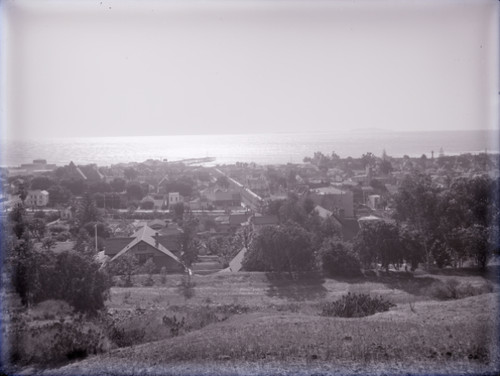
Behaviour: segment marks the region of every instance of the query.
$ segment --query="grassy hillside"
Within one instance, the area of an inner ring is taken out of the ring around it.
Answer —
[[[165,285],[151,287],[113,288],[108,306],[108,313],[125,334],[137,336],[131,346],[122,347],[46,373],[53,374],[167,374],[245,374],[314,372],[319,373],[399,373],[405,371],[415,373],[464,373],[493,372],[498,369],[497,328],[498,296],[497,287],[480,276],[421,275],[410,278],[402,273],[349,281],[341,281],[309,275],[294,281],[287,278],[259,273],[237,273],[194,277],[194,296],[187,300],[179,288],[180,276],[169,276]],[[388,311],[362,318],[321,317],[322,305],[348,292],[381,295],[397,305]],[[457,299],[443,300],[449,284],[463,295],[476,295]]]

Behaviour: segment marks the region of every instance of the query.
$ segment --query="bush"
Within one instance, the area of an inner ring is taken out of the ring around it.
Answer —
[[[326,316],[347,317],[362,317],[372,315],[378,312],[388,311],[390,308],[396,306],[393,303],[381,297],[372,297],[366,294],[353,294],[349,293],[344,295],[338,300],[324,305],[322,311],[322,315]]]
[[[445,281],[444,283],[439,281],[432,284],[430,288],[430,295],[437,299],[442,300],[446,300],[459,299],[491,292],[493,291],[493,287],[491,283],[486,282],[480,286],[472,286],[469,282],[465,283],[460,283],[457,279],[453,278]]]
[[[192,282],[190,277],[183,276],[181,281],[178,286],[178,290],[181,295],[186,299],[190,299],[191,298],[195,295],[195,291],[194,289],[196,285],[196,284],[193,280]]]
[[[339,241],[330,240],[330,241],[325,242],[319,252],[320,263],[324,272],[333,277],[337,276],[348,277],[352,277],[361,275],[361,268],[359,260],[352,250],[350,244]]]

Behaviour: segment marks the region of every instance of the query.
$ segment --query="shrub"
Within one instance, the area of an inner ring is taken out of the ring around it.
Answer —
[[[182,280],[181,281],[178,286],[179,293],[186,299],[190,299],[191,298],[195,295],[195,291],[194,288],[196,284],[193,280],[192,282],[190,277],[183,276]]]
[[[459,299],[491,292],[493,291],[493,287],[490,282],[486,282],[480,286],[474,286],[468,282],[466,283],[460,283],[457,279],[453,278],[445,281],[444,283],[439,281],[432,284],[430,288],[430,295],[437,299],[442,300],[446,300]]]
[[[347,317],[362,317],[372,315],[378,312],[388,311],[390,308],[396,306],[393,303],[381,297],[372,297],[367,294],[353,294],[349,293],[344,295],[338,300],[324,305],[322,311],[322,315],[326,316]]]
[[[319,256],[323,271],[333,277],[337,276],[348,277],[359,276],[361,273],[360,262],[352,250],[350,244],[339,241],[330,240],[325,242],[319,252]]]
[[[167,276],[166,268],[164,267],[162,267],[160,273],[161,276],[160,279],[161,284],[165,285],[166,284]]]

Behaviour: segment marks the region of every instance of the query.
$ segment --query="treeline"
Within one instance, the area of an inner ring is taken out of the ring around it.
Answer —
[[[24,307],[50,299],[58,299],[66,301],[78,311],[90,313],[94,313],[104,307],[104,303],[110,286],[110,280],[106,272],[101,269],[101,265],[95,261],[96,249],[82,221],[80,224],[73,250],[59,253],[52,252],[53,243],[43,242],[41,248],[35,247],[34,240],[23,204],[19,204],[9,213],[8,221],[2,220],[2,227],[3,270],[9,278],[11,288],[18,294]],[[88,207],[81,207],[79,211],[82,216],[91,214]]]
[[[492,255],[498,252],[499,236],[498,225],[499,221],[498,182],[485,175],[472,178],[457,178],[447,187],[441,187],[433,183],[428,175],[417,173],[406,176],[393,199],[394,210],[389,218],[360,222],[360,230],[352,241],[343,241],[339,227],[331,218],[323,219],[318,216],[307,197],[300,198],[293,196],[284,201],[274,203],[268,208],[269,212],[279,216],[280,226],[266,227],[253,234],[243,262],[244,269],[251,271],[297,272],[320,269],[332,275],[354,276],[360,273],[361,269],[370,269],[378,266],[388,270],[392,266],[396,269],[415,270],[422,262],[428,268],[434,265],[440,268],[447,266],[461,267],[466,260],[473,260],[479,268],[484,269]]]

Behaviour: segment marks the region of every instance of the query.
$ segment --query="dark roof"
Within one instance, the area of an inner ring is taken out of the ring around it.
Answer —
[[[229,223],[231,226],[235,226],[240,225],[248,221],[249,215],[247,214],[231,214],[229,217]]]
[[[107,255],[115,255],[134,239],[133,237],[117,237],[119,238],[114,238],[106,239],[105,241],[105,245],[104,247],[106,256]]]
[[[252,223],[256,225],[275,225],[279,223],[278,217],[274,215],[267,215],[265,216],[254,216],[252,219]]]
[[[114,255],[111,261],[121,256],[140,242],[144,242],[180,263],[182,262],[178,258],[172,251],[176,251],[174,248],[178,249],[178,242],[169,237],[156,236],[157,232],[149,227],[147,226],[143,226],[133,234],[132,238],[121,238],[124,245],[116,254],[110,253],[106,246],[105,254],[112,254]],[[158,240],[158,243],[155,241]]]
[[[114,255],[118,253],[136,238],[140,232],[144,227],[135,232],[132,237],[124,237],[110,238],[105,240],[105,255]],[[180,246],[179,241],[176,236],[162,234],[158,236],[158,240],[161,245],[171,251],[175,253],[180,250]],[[152,229],[148,227],[148,237],[155,237],[156,232]]]
[[[166,222],[163,220],[159,219],[155,219],[153,220],[148,222],[148,226],[154,229],[157,227],[162,228],[166,226]]]

